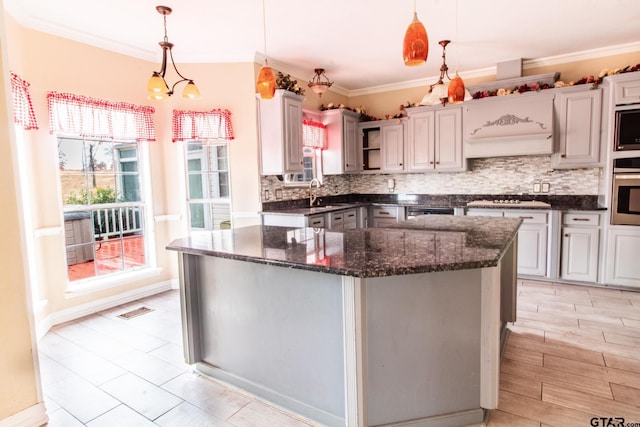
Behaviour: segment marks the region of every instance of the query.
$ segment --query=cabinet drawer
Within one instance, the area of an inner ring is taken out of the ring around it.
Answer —
[[[318,228],[324,228],[325,226],[325,220],[324,215],[317,215],[315,216],[310,216],[309,219],[309,227]]]
[[[342,224],[344,221],[344,212],[340,211],[341,212],[337,212],[331,213],[331,223],[335,225],[336,224]]]
[[[396,207],[373,207],[372,209],[373,217],[378,218],[397,218],[398,208]]]
[[[350,222],[356,222],[357,220],[357,214],[356,209],[350,209],[342,212],[343,214],[343,219],[345,223]]]
[[[509,217],[522,218],[524,224],[530,223],[533,224],[547,224],[547,212],[527,212],[505,211],[504,216]]]
[[[563,216],[563,225],[567,225],[578,226],[582,225],[585,226],[599,226],[600,215],[592,213],[565,213]]]

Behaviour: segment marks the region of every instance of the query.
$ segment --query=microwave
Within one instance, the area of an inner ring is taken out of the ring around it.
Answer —
[[[640,150],[640,106],[636,106],[634,109],[618,110],[615,114],[615,151]]]

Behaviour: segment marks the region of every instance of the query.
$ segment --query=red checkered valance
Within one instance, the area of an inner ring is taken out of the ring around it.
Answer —
[[[30,84],[11,71],[11,86],[14,121],[17,125],[22,126],[25,130],[38,129],[37,121],[35,115],[28,88]]]
[[[189,140],[224,140],[228,141],[234,139],[234,135],[231,122],[231,112],[227,110],[216,109],[206,112],[173,110],[173,131],[173,142]]]
[[[323,149],[327,149],[327,137],[326,126],[322,123],[315,121],[311,119],[305,118],[303,121],[303,146],[307,147]]]
[[[154,108],[149,106],[139,106],[123,102],[113,102],[65,93],[49,92],[47,96],[49,111],[50,132],[70,134],[86,137],[99,138],[107,138],[125,141],[155,141],[155,132],[153,118]]]

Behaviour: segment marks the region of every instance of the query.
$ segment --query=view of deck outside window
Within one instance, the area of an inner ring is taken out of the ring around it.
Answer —
[[[59,166],[64,219],[67,264],[69,281],[75,281],[135,269],[146,265],[144,233],[144,200],[141,190],[138,144],[134,142],[58,137]]]

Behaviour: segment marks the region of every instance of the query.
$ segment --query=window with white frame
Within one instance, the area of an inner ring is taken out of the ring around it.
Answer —
[[[122,102],[112,102],[71,94],[51,92],[47,95],[49,110],[50,131],[56,135],[58,150],[58,165],[63,212],[67,267],[69,281],[74,282],[139,269],[148,265],[149,256],[146,252],[150,236],[146,235],[146,217],[149,209],[144,189],[142,171],[149,171],[143,164],[143,148],[147,141],[155,140],[152,115],[154,111],[153,107],[138,106]]]
[[[188,111],[174,110],[172,123],[173,133],[173,142],[184,141],[184,149],[186,180],[186,198],[189,222],[189,227],[192,232],[216,229],[224,229],[231,228],[230,181],[228,151],[228,143],[234,139],[233,129],[231,123],[231,111],[224,109],[214,109],[210,111]]]
[[[190,229],[194,231],[231,228],[231,222],[228,151],[226,142],[209,143],[196,140],[184,142],[185,151],[187,182],[187,200]]]
[[[133,142],[61,136],[58,140],[59,172],[63,208],[68,278],[73,281],[140,268],[146,265],[145,242],[145,201],[141,190],[140,161],[138,143]]]

